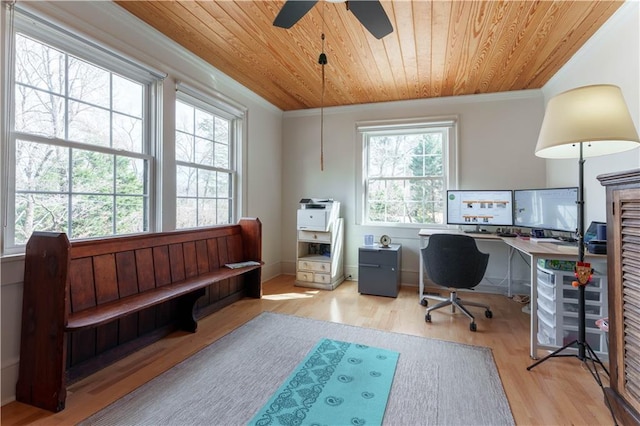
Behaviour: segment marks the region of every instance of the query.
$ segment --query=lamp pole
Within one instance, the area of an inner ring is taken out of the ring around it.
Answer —
[[[578,203],[578,263],[584,263],[585,253],[584,243],[585,219],[584,188],[584,169],[583,142],[579,142],[579,154],[578,173],[579,177],[578,196],[577,205]],[[586,353],[586,323],[585,300],[585,284],[578,282],[578,342],[578,358],[585,361]]]

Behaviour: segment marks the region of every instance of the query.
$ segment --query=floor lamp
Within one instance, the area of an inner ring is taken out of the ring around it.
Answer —
[[[550,99],[547,105],[535,152],[538,157],[554,159],[578,158],[579,180],[577,205],[578,209],[578,262],[576,266],[576,281],[572,284],[578,287],[578,338],[526,368],[530,370],[550,358],[562,356],[575,356],[587,365],[597,382],[602,386],[597,372],[596,363],[607,371],[586,340],[585,293],[585,287],[590,280],[592,271],[589,263],[584,262],[585,254],[584,236],[585,226],[584,180],[584,158],[620,152],[639,147],[640,141],[620,88],[612,85],[592,85],[578,88],[564,92]],[[564,354],[565,349],[574,347],[577,349],[577,354]]]

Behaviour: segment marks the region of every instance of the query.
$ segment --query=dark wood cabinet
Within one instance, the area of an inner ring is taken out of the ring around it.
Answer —
[[[614,414],[619,423],[626,425],[640,425],[640,241],[640,169],[597,176],[600,183],[606,187],[607,211],[608,298],[609,308],[609,341],[610,387],[605,388],[605,395],[609,399]]]

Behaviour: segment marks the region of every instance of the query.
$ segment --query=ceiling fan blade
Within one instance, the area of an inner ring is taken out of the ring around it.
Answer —
[[[316,4],[318,0],[287,0],[273,22],[273,25],[282,28],[291,28],[299,20]]]
[[[378,0],[351,0],[346,3],[348,8],[368,31],[378,39],[380,39],[394,31],[389,19],[384,9]]]

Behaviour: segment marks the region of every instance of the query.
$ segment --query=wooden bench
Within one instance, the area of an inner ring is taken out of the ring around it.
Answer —
[[[65,409],[66,383],[89,374],[177,329],[196,332],[198,318],[245,297],[261,298],[261,222],[257,219],[243,218],[236,224],[194,230],[154,233],[69,242],[65,233],[35,232],[26,246],[19,377],[16,389],[16,400],[55,412]],[[258,264],[231,270],[223,265],[253,260]]]

